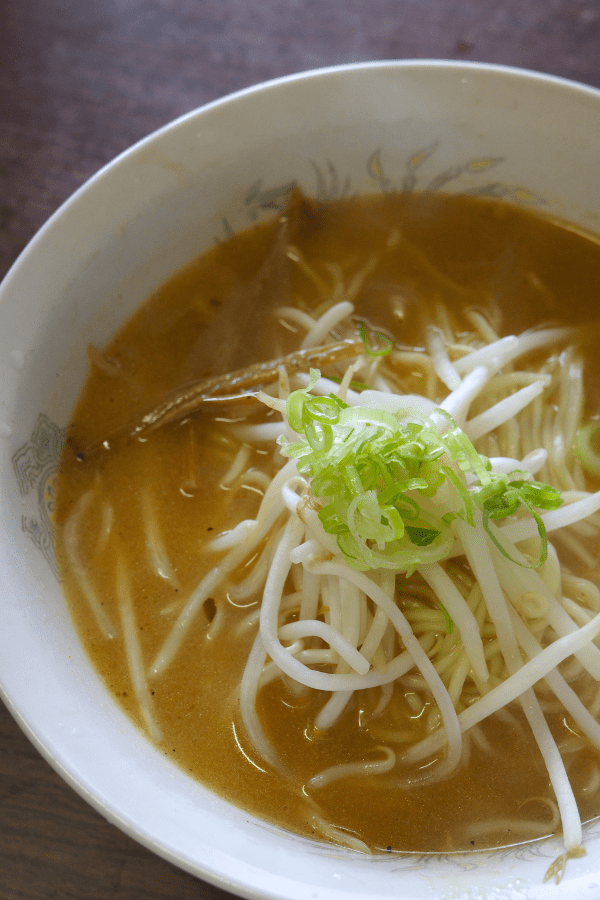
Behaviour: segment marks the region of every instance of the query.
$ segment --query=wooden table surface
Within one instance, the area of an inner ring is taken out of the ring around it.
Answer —
[[[596,0],[254,0],[8,0],[0,0],[0,278],[48,216],[85,180],[120,151],[178,115],[232,91],[280,75],[338,63],[395,58],[435,58],[485,61],[541,70],[600,87],[600,3]],[[0,900],[222,900],[230,895],[201,882],[146,851],[109,824],[69,789],[29,743],[0,703]]]

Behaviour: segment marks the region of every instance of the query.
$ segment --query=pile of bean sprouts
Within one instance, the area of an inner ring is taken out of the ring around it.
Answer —
[[[239,689],[240,716],[253,747],[268,764],[282,765],[263,728],[256,708],[260,689],[277,678],[321,693],[323,700],[313,726],[326,731],[336,723],[355,692],[374,687],[381,691],[373,717],[383,713],[397,687],[410,694],[411,702],[430,709],[425,739],[382,740],[381,759],[343,763],[316,774],[307,786],[314,790],[352,773],[371,773],[408,787],[448,778],[464,759],[469,737],[482,744],[479,722],[514,703],[520,704],[542,754],[556,798],[567,856],[580,852],[582,825],[564,760],[546,722],[546,711],[559,704],[593,745],[600,750],[600,650],[594,641],[600,632],[600,592],[591,575],[597,558],[589,548],[600,536],[600,493],[589,493],[583,468],[573,449],[584,406],[582,362],[574,329],[550,327],[500,339],[486,315],[469,310],[470,331],[456,335],[440,308],[422,350],[393,349],[384,356],[367,352],[329,378],[319,377],[311,393],[338,397],[350,406],[397,410],[407,407],[440,424],[439,409],[450,415],[496,472],[518,471],[561,490],[563,506],[540,515],[548,537],[548,556],[541,568],[532,565],[539,551],[539,527],[531,516],[517,515],[490,525],[496,538],[458,518],[452,523],[454,541],[445,560],[423,561],[410,576],[387,569],[360,571],[348,564],[333,534],[326,533],[318,514],[320,504],[294,458],[285,458],[277,441],[294,440],[284,410],[289,393],[310,383],[308,373],[290,378],[282,368],[278,384],[264,393],[265,423],[228,425],[241,448],[223,482],[230,487],[253,483],[263,494],[255,519],[245,520],[207,545],[217,562],[191,595],[147,673],[141,665],[125,574],[119,572],[120,607],[132,678],[145,723],[153,737],[160,739],[148,685],[174,662],[204,603],[224,586],[235,603],[260,597],[239,628],[258,628]],[[353,303],[343,299],[318,317],[288,306],[276,310],[281,322],[298,333],[301,348],[336,340],[352,328]],[[74,536],[82,510],[76,510],[65,535],[74,568],[80,570]],[[248,470],[248,460],[256,448],[268,453],[271,472]],[[353,838],[344,842],[360,850],[366,846]],[[231,578],[246,564],[244,580]],[[100,625],[110,637],[110,622]],[[582,568],[590,577],[573,573]],[[566,555],[572,566],[559,562]]]
[[[401,407],[407,396],[402,373],[419,367],[426,390],[407,400],[429,414],[437,407],[449,413],[497,472],[521,470],[562,490],[563,507],[541,515],[549,539],[547,560],[539,570],[530,565],[538,532],[534,519],[520,516],[495,525],[496,545],[482,528],[455,521],[455,544],[446,563],[424,562],[409,583],[390,570],[362,572],[350,567],[332,535],[324,532],[308,479],[299,474],[296,459],[285,460],[266,488],[256,519],[246,520],[213,542],[212,550],[226,553],[194,594],[152,667],[154,676],[169,666],[200,603],[243,561],[260,550],[250,573],[235,588],[236,600],[262,594],[260,609],[249,616],[260,624],[240,686],[240,709],[245,728],[258,753],[274,766],[280,763],[263,730],[256,708],[257,692],[270,680],[284,676],[324,695],[314,726],[326,730],[336,722],[355,691],[380,686],[379,714],[383,711],[398,680],[434,702],[428,738],[402,749],[386,745],[382,761],[344,764],[315,775],[310,786],[318,787],[352,771],[405,772],[405,783],[425,783],[448,777],[462,761],[463,735],[491,714],[518,700],[544,758],[557,800],[567,852],[577,852],[582,842],[582,825],[563,760],[542,711],[552,693],[591,742],[600,749],[600,689],[593,690],[587,707],[570,685],[585,670],[597,684],[600,679],[600,651],[593,641],[600,631],[600,592],[592,580],[576,577],[560,564],[557,550],[565,549],[591,569],[593,561],[585,542],[598,536],[599,495],[586,492],[584,473],[572,449],[582,410],[582,365],[572,329],[548,328],[499,339],[485,316],[473,312],[473,333],[459,339],[444,320],[428,329],[426,353],[393,350],[386,356],[365,356],[349,367],[339,383],[320,377],[312,393],[337,395],[350,405]],[[280,317],[305,330],[303,348],[333,337],[354,310],[347,300],[331,307],[319,320],[295,309],[279,309]],[[242,447],[227,479],[241,477],[250,445],[267,446],[290,432],[284,416],[273,416],[263,425],[237,426]],[[292,388],[282,371],[276,395],[285,400]],[[353,391],[349,382],[357,376],[373,390]],[[446,616],[452,620],[454,630],[439,642]],[[443,751],[435,766],[413,769]],[[420,594],[436,602],[431,606],[418,602]]]

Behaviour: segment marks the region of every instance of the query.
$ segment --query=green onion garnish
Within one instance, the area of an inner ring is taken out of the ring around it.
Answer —
[[[335,396],[315,397],[309,394],[321,373],[311,369],[309,386],[290,394],[286,406],[289,424],[302,438],[293,444],[280,439],[283,454],[297,459],[298,471],[310,478],[312,495],[322,502],[319,517],[326,531],[334,535],[349,565],[361,570],[388,568],[410,574],[420,564],[441,560],[449,554],[454,542],[453,522],[459,518],[474,527],[474,508],[482,510],[484,528],[496,546],[507,556],[492,532],[488,521],[506,518],[524,507],[536,521],[541,541],[540,556],[533,566],[541,566],[547,557],[547,542],[544,524],[537,510],[556,510],[563,502],[559,492],[546,484],[515,479],[516,471],[507,475],[492,472],[489,460],[475,450],[472,442],[443,409],[435,413],[445,420],[446,432],[441,434],[433,420],[362,407],[349,407]]]
[[[444,614],[446,621],[446,627],[448,635],[453,633],[453,621],[450,615],[444,605],[440,601],[440,607]]]
[[[359,332],[364,344],[366,355],[373,357],[384,356],[389,354],[393,348],[393,341],[387,336],[380,332],[376,332],[375,334],[382,346],[378,348],[373,347],[369,342],[366,330],[365,323],[361,322],[359,325]]]
[[[575,449],[582,465],[588,473],[596,476],[600,476],[600,421],[594,420],[587,423],[578,430],[575,439]]]

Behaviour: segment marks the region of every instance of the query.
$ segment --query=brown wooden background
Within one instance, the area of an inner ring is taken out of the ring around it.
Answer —
[[[600,87],[600,2],[594,0],[245,0],[0,0],[0,278],[47,217],[85,180],[120,151],[178,115],[229,92],[272,77],[330,64],[390,58],[436,58],[487,61],[541,70]],[[0,703],[0,900],[224,900],[228,895],[197,880],[147,852],[111,826],[74,794],[37,754]]]

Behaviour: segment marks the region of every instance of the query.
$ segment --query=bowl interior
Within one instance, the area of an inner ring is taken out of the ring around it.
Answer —
[[[167,277],[214,242],[282,208],[293,183],[321,199],[352,193],[398,190],[440,190],[491,195],[551,212],[589,230],[600,231],[600,185],[597,178],[597,136],[600,132],[600,92],[551,78],[488,66],[420,62],[357,65],[296,76],[245,91],[186,116],[129,150],[84,186],[43,228],[0,287],[0,497],[0,572],[4,626],[0,634],[0,683],[5,701],[24,729],[60,773],[102,813],[149,847],[192,872],[244,896],[298,898],[475,896],[483,877],[495,896],[554,896],[554,886],[541,884],[545,870],[562,849],[558,841],[537,842],[514,850],[481,854],[366,859],[290,835],[246,816],[189,779],[149,745],[114,704],[92,670],[74,632],[62,596],[52,553],[53,475],[69,415],[86,372],[86,344],[103,345],[126,318]],[[595,866],[588,857],[570,862],[560,896],[580,896]],[[587,847],[599,839],[600,825],[587,826]]]

